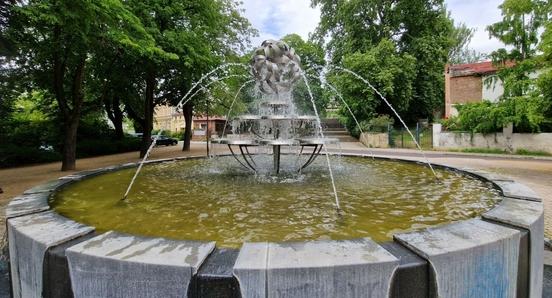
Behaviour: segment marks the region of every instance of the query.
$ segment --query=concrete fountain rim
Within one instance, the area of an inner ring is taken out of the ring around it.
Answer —
[[[49,200],[56,192],[69,185],[83,180],[89,178],[107,173],[125,169],[137,167],[140,163],[132,162],[118,165],[114,165],[96,169],[81,171],[43,183],[25,191],[22,195],[12,198],[6,209],[6,219],[22,216],[39,212],[52,211],[56,213],[54,209],[49,206]],[[439,163],[430,163],[436,168],[452,171],[476,178],[484,182],[491,183],[493,187],[499,191],[501,199],[495,206],[485,212],[488,213],[499,207],[502,201],[506,198],[538,202],[542,202],[542,200],[534,191],[522,184],[518,183],[512,179],[495,174],[480,170],[468,168],[461,168]],[[331,155],[337,155],[348,157],[372,158],[380,160],[413,163],[423,166],[428,166],[424,161],[392,157],[373,156],[368,154],[354,153],[328,153]],[[156,164],[166,162],[199,159],[206,159],[208,156],[198,155],[192,155],[192,156],[158,159],[146,161],[145,164]],[[23,200],[28,196],[36,198],[29,206],[25,206]],[[433,228],[449,224],[445,223],[429,227]],[[421,229],[415,229],[405,233],[415,233]],[[61,217],[69,221],[73,220],[58,214]],[[216,156],[232,156],[229,154],[220,154]]]
[[[60,254],[67,257],[72,271],[78,276],[78,262],[83,262],[87,259],[95,259],[105,266],[117,266],[122,263],[128,266],[155,266],[164,268],[163,274],[169,274],[169,268],[187,268],[191,278],[199,274],[200,267],[222,266],[237,279],[242,296],[259,289],[259,284],[250,284],[243,279],[253,272],[280,270],[294,270],[301,268],[321,272],[330,267],[367,266],[384,266],[394,281],[396,269],[419,266],[421,260],[428,262],[434,271],[439,265],[433,261],[444,256],[473,250],[480,247],[488,247],[506,242],[513,243],[524,237],[530,248],[530,285],[523,286],[538,294],[539,283],[542,290],[542,271],[541,253],[543,245],[543,212],[542,201],[535,192],[525,186],[505,177],[479,170],[454,167],[445,164],[431,163],[437,168],[458,172],[492,184],[500,193],[502,200],[489,210],[478,217],[395,234],[391,242],[377,243],[368,238],[345,240],[334,240],[291,242],[244,242],[239,249],[218,248],[214,241],[175,240],[159,237],[144,237],[112,231],[97,234],[94,227],[78,223],[59,214],[49,207],[48,201],[51,195],[66,186],[97,175],[138,166],[138,163],[127,163],[71,174],[36,186],[11,200],[6,209],[6,214],[10,247],[10,258],[16,267],[26,258],[17,251],[22,248],[15,241],[20,235],[44,249],[31,262],[42,264],[45,255]],[[147,161],[147,164],[206,158],[206,156],[188,156]],[[133,259],[127,259],[128,255],[113,256],[106,251],[105,242],[108,248],[121,250],[130,248]],[[412,163],[427,166],[424,162],[406,159],[373,156],[378,159]],[[234,254],[234,263],[219,265],[220,254]],[[434,237],[438,238],[440,247],[426,246],[425,242]],[[369,154],[345,153],[340,156],[372,158]],[[275,263],[268,264],[268,254],[281,256]],[[168,255],[163,247],[181,247]],[[173,259],[183,256],[187,258],[175,265]],[[453,237],[456,242],[450,245],[446,237]],[[188,281],[181,282],[180,287],[188,288]],[[367,252],[374,260],[362,259]],[[38,289],[43,286],[42,282],[34,286]],[[448,280],[433,280],[439,284]],[[16,255],[11,257],[12,248]],[[21,276],[14,277],[21,282]],[[79,284],[71,278],[71,283]],[[530,234],[538,237],[526,237]],[[190,255],[190,249],[196,253]],[[323,263],[329,259],[330,264]],[[18,288],[14,291],[20,293]]]

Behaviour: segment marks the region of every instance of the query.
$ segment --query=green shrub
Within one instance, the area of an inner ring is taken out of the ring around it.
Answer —
[[[519,150],[516,150],[515,154],[521,155],[536,156],[552,156],[552,154],[546,151],[537,150],[533,151],[534,150],[521,149],[517,149]]]
[[[38,148],[20,146],[13,144],[3,144],[0,148],[0,168],[17,166],[26,164],[37,163],[42,163],[53,162],[61,160],[61,154],[55,151],[50,151],[42,150]]]
[[[458,117],[451,117],[447,119],[442,119],[438,121],[442,124],[442,129],[446,131],[457,131],[461,130],[461,126],[458,120]]]
[[[501,132],[503,127],[509,123],[514,123],[514,132],[527,133],[533,133],[549,130],[551,120],[546,117],[545,113],[548,103],[546,99],[542,97],[521,96],[504,99],[497,103],[493,103],[486,101],[475,103],[471,103],[458,106],[459,115],[442,121],[444,130],[468,131],[474,133],[490,133]]]
[[[140,138],[126,137],[121,140],[103,139],[92,139],[80,140],[77,144],[77,157],[81,158],[84,157],[113,154],[127,152],[136,151],[140,150],[141,142]]]
[[[184,130],[182,130],[178,132],[173,132],[169,135],[173,138],[176,138],[178,140],[183,140],[184,138]]]
[[[388,115],[380,115],[377,117],[373,118],[368,121],[368,130],[374,132],[387,132],[389,126],[394,124],[394,119]]]
[[[500,105],[504,106],[507,112],[507,122],[513,123],[515,132],[526,133],[533,133],[541,131],[547,121],[548,121],[543,113],[546,105],[545,101],[543,97],[535,97],[523,96],[521,97],[513,97],[501,102]]]
[[[492,103],[487,101],[482,101],[484,102],[467,104],[458,107],[459,114],[457,119],[460,129],[474,133],[493,133],[502,131],[503,126],[507,123],[507,114],[505,108],[501,105]]]
[[[377,132],[381,133],[383,132],[387,132],[389,126],[394,124],[394,119],[388,115],[379,115],[379,116],[372,118],[369,120],[364,120],[359,123],[360,127],[355,126],[351,131],[352,135],[358,138],[360,134],[360,129],[364,132]]]

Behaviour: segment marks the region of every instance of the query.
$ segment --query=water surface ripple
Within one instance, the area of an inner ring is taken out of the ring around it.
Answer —
[[[145,166],[127,200],[119,201],[135,169],[122,170],[90,178],[69,186],[55,195],[51,203],[59,213],[77,221],[96,227],[99,232],[111,230],[149,236],[159,236],[177,239],[214,240],[221,247],[239,247],[243,242],[276,241],[298,241],[320,239],[340,239],[370,237],[377,241],[391,240],[393,233],[474,217],[489,209],[499,201],[498,193],[490,184],[453,171],[437,170],[440,180],[436,180],[429,168],[412,163],[351,157],[337,158],[332,162],[343,213],[340,217],[336,212],[327,170],[322,157],[299,175],[291,172],[278,177],[262,175],[256,176],[238,169],[231,157],[221,157],[211,160],[189,160],[149,165]],[[263,157],[256,157],[260,165]],[[291,160],[287,166],[296,164]]]

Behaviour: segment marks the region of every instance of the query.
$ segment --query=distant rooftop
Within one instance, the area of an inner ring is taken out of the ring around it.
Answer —
[[[495,73],[498,69],[493,63],[492,61],[487,61],[483,62],[465,64],[449,65],[447,69],[447,73],[449,73],[453,77],[465,76],[482,75],[490,74]],[[513,61],[507,61],[505,64],[506,67],[512,67],[516,63]]]

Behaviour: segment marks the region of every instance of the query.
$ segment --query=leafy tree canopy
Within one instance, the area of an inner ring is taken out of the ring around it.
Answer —
[[[521,61],[531,57],[536,53],[536,47],[539,41],[539,32],[547,18],[547,11],[548,1],[544,0],[505,0],[499,7],[502,13],[502,20],[487,27],[491,37],[495,37],[505,44],[514,47],[510,52],[503,49],[497,51],[493,53],[494,59]]]
[[[443,70],[451,49],[455,44],[452,21],[448,18],[443,0],[357,0],[345,1],[313,0],[312,5],[321,7],[321,21],[314,36],[321,44],[328,39],[326,46],[333,64],[345,65],[348,59],[358,60],[359,55],[365,54],[369,57],[382,52],[382,47],[398,59],[402,59],[401,63],[391,58],[392,65],[386,65],[382,60],[374,70],[365,68],[360,75],[369,79],[379,76],[376,70],[389,67],[393,70],[393,65],[403,65],[409,74],[402,77],[411,80],[391,88],[398,90],[405,85],[409,86],[402,95],[397,94],[394,103],[408,121],[414,121],[419,118],[431,118],[434,111],[442,110],[444,87]],[[347,100],[353,105],[360,105],[365,99],[357,96],[368,96],[365,92]],[[360,120],[364,117],[369,117],[370,113],[366,113]],[[398,82],[391,78],[386,81]],[[373,53],[373,48],[381,48]],[[411,67],[415,68],[411,76]],[[352,54],[356,58],[349,58]]]
[[[448,63],[453,64],[460,64],[480,62],[488,57],[486,55],[470,48],[470,43],[475,33],[476,29],[467,27],[465,23],[457,23],[454,27],[451,33],[454,43],[452,47],[449,52]],[[449,16],[450,19],[450,13]]]
[[[283,37],[282,40],[292,47],[301,58],[301,66],[306,75],[318,112],[323,115],[329,100],[328,94],[324,92],[324,89],[320,80],[322,68],[326,65],[323,47],[314,42],[303,40],[298,34],[290,34]],[[302,80],[296,84],[294,91],[294,97],[296,102],[296,106],[302,111],[312,113],[313,107],[305,84],[303,80]]]

